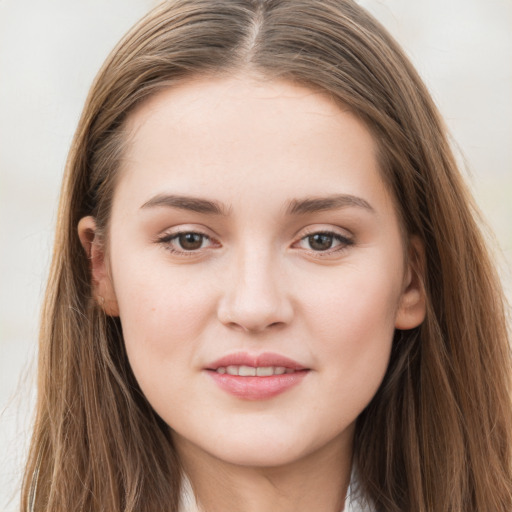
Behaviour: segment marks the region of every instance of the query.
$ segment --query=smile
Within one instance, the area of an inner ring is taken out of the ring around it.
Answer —
[[[220,388],[220,389],[237,398],[245,400],[267,400],[283,393],[301,383],[310,370],[291,359],[277,354],[265,353],[254,356],[246,353],[235,353],[224,357],[205,367],[206,372]]]
[[[248,377],[255,376],[260,377],[264,377],[294,373],[296,371],[291,368],[286,368],[282,366],[275,366],[255,367],[243,365],[228,365],[230,366],[217,368],[216,372],[220,374],[226,374],[235,376]]]

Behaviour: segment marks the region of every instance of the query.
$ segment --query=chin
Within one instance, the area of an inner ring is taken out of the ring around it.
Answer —
[[[222,446],[216,447],[215,452],[211,454],[227,463],[239,466],[257,468],[265,468],[285,466],[296,462],[305,456],[309,450],[299,449],[295,446],[281,446],[275,447],[270,443],[264,441],[261,443],[256,443],[249,447],[247,443],[228,446]]]
[[[305,460],[310,456],[325,454],[331,457],[333,452],[350,450],[353,439],[354,418],[352,414],[324,415],[319,417],[312,411],[298,410],[294,409],[292,415],[286,408],[267,410],[261,404],[259,412],[247,410],[233,414],[211,414],[207,416],[211,419],[205,423],[204,416],[200,418],[187,416],[171,425],[174,431],[173,435],[177,449],[185,458],[189,456],[198,460],[206,456],[225,463],[244,467],[265,468],[286,466]]]
[[[273,428],[262,428],[260,423],[260,428],[239,430],[235,432],[231,431],[225,434],[220,434],[208,439],[197,439],[196,447],[213,457],[226,463],[238,466],[260,468],[281,467],[296,463],[319,451],[333,443],[335,444],[341,441],[340,437],[334,435],[335,439],[324,432],[310,431],[309,433],[303,429],[279,429],[275,424]],[[189,438],[189,442],[195,442]]]

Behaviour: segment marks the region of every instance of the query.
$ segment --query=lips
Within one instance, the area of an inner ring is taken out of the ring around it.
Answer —
[[[306,370],[306,368],[295,361],[282,355],[271,353],[264,353],[256,355],[252,355],[242,352],[238,352],[223,357],[208,365],[207,370],[216,370],[221,367],[236,366],[247,366],[256,368],[261,367],[284,367],[293,370]]]
[[[205,369],[208,374],[222,390],[238,398],[248,400],[265,400],[276,396],[299,384],[310,370],[291,359],[278,354],[266,353],[255,355],[240,352],[225,356],[208,365]]]

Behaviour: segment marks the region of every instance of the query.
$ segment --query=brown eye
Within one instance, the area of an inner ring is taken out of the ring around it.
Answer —
[[[198,233],[194,233],[190,232],[188,233],[183,233],[178,235],[178,241],[181,248],[185,250],[196,250],[201,248],[203,241],[204,236]]]
[[[331,248],[334,240],[334,236],[329,234],[321,233],[317,233],[307,237],[310,246],[313,250],[318,251],[323,251],[327,250]]]
[[[336,232],[324,231],[319,231],[307,235],[300,239],[297,245],[302,248],[307,250],[310,252],[318,253],[318,256],[323,255],[327,256],[328,255],[341,254],[341,251],[354,244],[353,240]]]
[[[208,249],[219,246],[207,235],[199,232],[187,231],[182,231],[171,234],[167,234],[156,240],[157,243],[173,254],[179,256],[197,256],[203,254]]]

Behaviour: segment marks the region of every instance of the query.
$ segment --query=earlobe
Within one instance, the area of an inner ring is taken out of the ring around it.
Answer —
[[[108,266],[103,244],[100,239],[95,219],[91,215],[81,219],[78,224],[78,234],[82,245],[88,257],[90,274],[93,292],[96,301],[106,314],[112,316],[118,316],[119,314],[117,301]]]
[[[408,265],[404,282],[404,286],[395,321],[395,328],[402,330],[407,330],[412,329],[418,326],[424,321],[426,313],[426,296],[424,284],[425,272],[425,253],[423,244],[420,239],[416,237],[412,237],[409,244]]]

